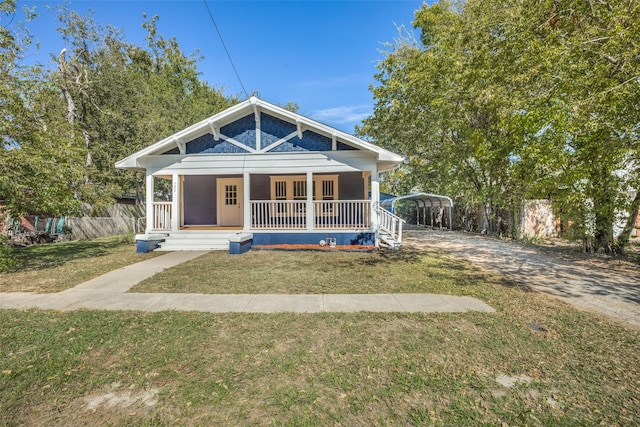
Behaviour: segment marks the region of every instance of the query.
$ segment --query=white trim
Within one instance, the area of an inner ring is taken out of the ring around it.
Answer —
[[[231,144],[249,152],[250,153],[254,153],[258,152],[254,149],[238,141],[223,134],[220,134],[220,138],[227,142],[231,143]],[[237,153],[240,154],[242,153]]]
[[[214,140],[217,141],[221,138],[220,137],[219,127],[215,121],[211,121],[208,123],[212,134],[214,136]]]
[[[261,148],[261,119],[260,114],[261,114],[256,105],[255,109],[254,114],[256,125],[256,137],[255,152],[260,152]]]
[[[313,173],[309,170],[306,175],[306,186],[307,196],[306,201],[307,205],[306,214],[306,229],[309,231],[313,230],[314,222],[314,213],[313,209],[308,208],[313,206],[313,198],[314,200],[313,190],[314,182],[313,177]]]
[[[154,211],[153,207],[154,197],[154,176],[150,173],[148,173],[145,180],[146,181],[145,185],[146,195],[145,199],[146,207],[146,226],[145,233],[148,234],[152,232],[153,226]]]
[[[179,139],[174,137],[173,139],[181,155],[185,155],[186,153],[186,145],[179,140]]]
[[[379,214],[380,197],[379,182],[379,178],[377,170],[372,170],[371,173],[371,228],[375,231],[376,240],[375,244],[378,248],[380,244],[380,238],[379,236],[380,232],[379,227],[380,223]]]
[[[171,210],[172,214],[171,219],[171,231],[178,231],[179,229],[180,221],[178,213],[180,210],[180,202],[181,198],[180,193],[180,179],[178,173],[172,173],[172,191]]]
[[[304,130],[303,131],[302,123],[300,120],[296,119],[297,135],[299,139],[302,139]]]
[[[372,153],[381,165],[377,170],[390,169],[398,166],[403,161],[403,157],[353,136],[298,114],[251,96],[249,100],[242,102],[206,119],[132,154],[116,163],[116,168],[125,169],[140,170],[145,168],[141,165],[141,158],[166,151],[173,143],[173,137],[187,142],[206,133],[209,127],[215,139],[219,132],[219,125],[232,122],[245,116],[256,108],[277,118],[296,124],[297,132],[300,137],[304,129],[308,129],[332,139],[335,133],[337,142],[341,142],[363,151]]]
[[[283,138],[280,139],[264,148],[264,149],[260,150],[261,153],[265,153],[280,145],[296,136],[298,131],[294,131],[288,135]]]
[[[249,202],[250,200],[250,172],[244,172],[243,175],[243,230],[248,231],[251,226],[251,206]]]

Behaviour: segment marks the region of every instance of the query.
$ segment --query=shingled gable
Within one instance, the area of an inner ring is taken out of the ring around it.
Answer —
[[[259,99],[255,97],[251,98],[197,123],[139,151],[116,163],[116,168],[135,170],[145,170],[139,159],[146,157],[162,155],[237,154],[259,154],[274,153],[336,151],[358,150],[370,153],[377,159],[379,172],[395,167],[402,161],[402,157],[351,135]]]

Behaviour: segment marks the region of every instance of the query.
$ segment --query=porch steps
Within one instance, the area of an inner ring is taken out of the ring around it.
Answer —
[[[164,242],[161,243],[156,251],[179,251],[202,250],[229,250],[229,239],[243,231],[239,230],[216,231],[202,230],[180,230],[182,231],[171,232]]]
[[[381,245],[393,250],[396,250],[400,249],[402,240],[402,228],[405,221],[401,218],[384,208],[379,208],[378,212],[380,220],[379,235],[379,240]]]
[[[380,240],[380,245],[388,248],[392,250],[396,250],[400,249],[401,245],[401,242],[400,242],[394,238],[391,234],[387,233],[383,233],[381,232],[379,236]]]

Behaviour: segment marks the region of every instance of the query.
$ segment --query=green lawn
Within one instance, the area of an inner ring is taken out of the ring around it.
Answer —
[[[6,273],[0,273],[0,292],[37,292],[41,293],[56,292],[70,288],[115,269],[156,256],[158,253],[139,254],[135,253],[135,243],[132,235],[123,235],[97,239],[56,243],[30,246],[14,250],[16,262],[15,268],[11,271]]]
[[[131,292],[210,293],[215,294],[268,293],[314,294],[325,293],[418,293],[423,292],[468,295],[483,291],[480,285],[490,277],[454,259],[409,248],[397,252],[382,251],[372,253],[358,252],[290,251],[257,250],[241,255],[230,255],[223,251],[214,251],[196,259],[182,264],[158,274],[132,287]]]
[[[222,281],[227,290],[256,292],[280,282],[279,292],[336,290],[347,292],[434,292],[477,296],[497,309],[496,313],[397,314],[391,313],[257,314],[217,314],[171,311],[156,313],[88,311],[71,312],[0,310],[0,425],[284,425],[535,425],[640,425],[640,369],[636,361],[640,350],[640,332],[588,313],[580,312],[561,302],[508,284],[461,261],[431,253],[330,254],[309,252],[277,253],[264,251],[235,256],[213,253],[163,273],[157,280],[170,289],[182,283],[190,292],[217,291]],[[231,276],[244,274],[252,280],[236,281]],[[271,265],[269,278],[258,272]],[[292,260],[298,260],[298,272],[290,266]],[[208,283],[203,278],[216,274]]]

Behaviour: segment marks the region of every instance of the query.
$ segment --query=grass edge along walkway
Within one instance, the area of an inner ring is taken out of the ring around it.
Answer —
[[[298,295],[276,294],[248,294],[220,295],[145,293],[138,294],[124,293],[137,283],[166,269],[199,257],[207,252],[201,251],[173,252],[118,269],[65,291],[52,294],[10,293],[1,294],[0,308],[35,308],[64,310],[83,309],[130,310],[152,311],[181,310],[223,313],[230,312],[249,312],[253,313],[276,312],[353,312],[360,311],[383,312],[453,312],[476,311],[494,312],[493,308],[479,300],[468,296],[459,296],[428,294],[318,294]]]

